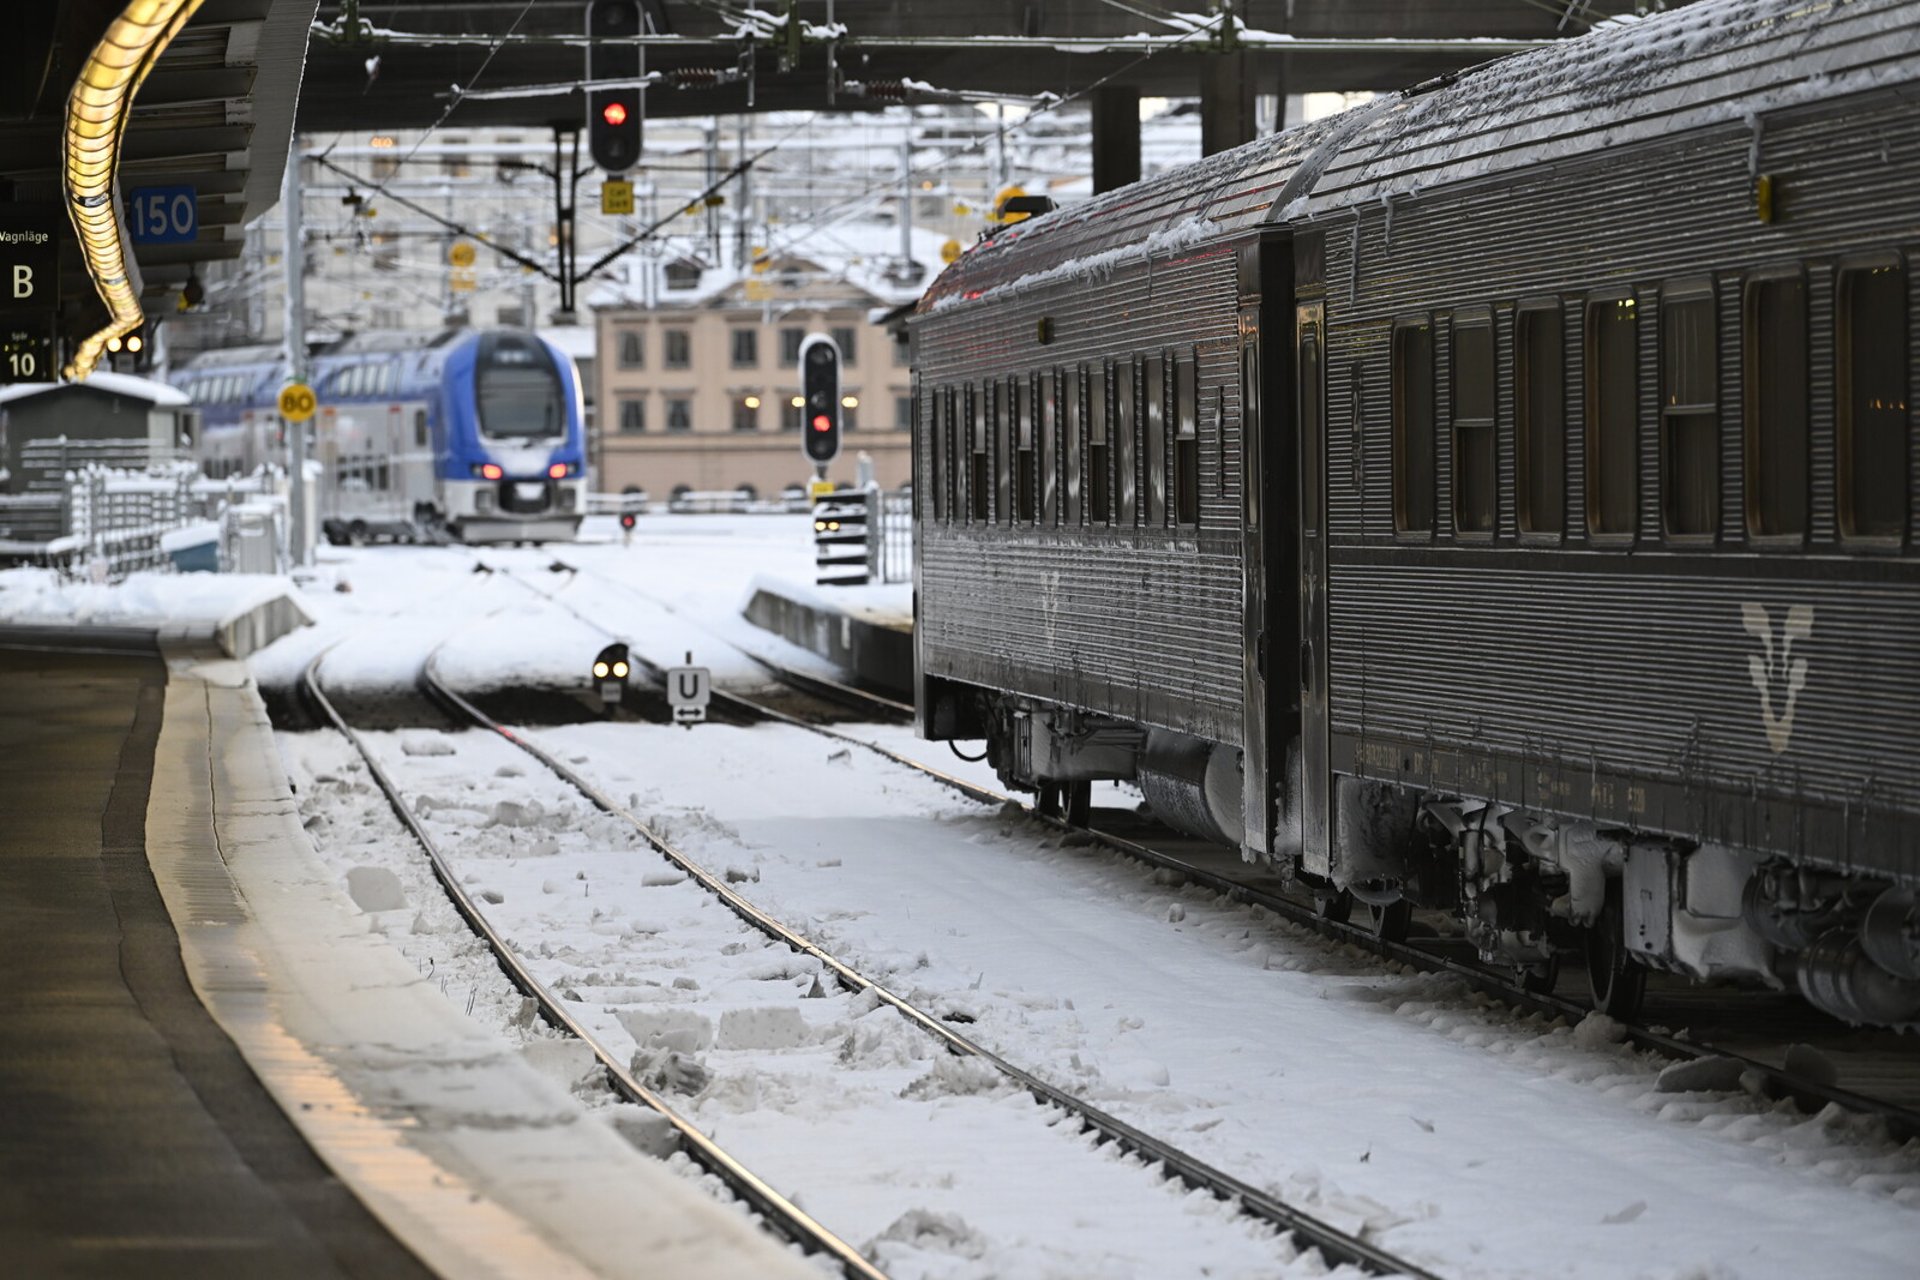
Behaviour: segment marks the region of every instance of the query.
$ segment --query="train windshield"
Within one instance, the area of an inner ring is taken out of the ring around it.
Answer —
[[[566,430],[564,385],[545,349],[532,339],[516,335],[487,335],[479,355],[476,384],[478,420],[481,434],[488,437],[527,439],[562,436]]]

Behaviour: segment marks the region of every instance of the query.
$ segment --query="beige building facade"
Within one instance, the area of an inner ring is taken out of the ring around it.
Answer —
[[[813,478],[813,464],[803,456],[798,357],[802,340],[815,332],[833,337],[842,352],[842,446],[827,478],[852,483],[863,452],[883,488],[904,485],[910,476],[911,378],[906,346],[875,320],[896,302],[843,280],[825,281],[814,272],[765,272],[729,278],[710,286],[674,287],[699,268],[683,264],[679,275],[670,267],[652,307],[605,301],[596,309],[597,436],[592,449],[596,490],[615,493],[640,489],[657,501],[685,492],[747,491],[768,499]]]

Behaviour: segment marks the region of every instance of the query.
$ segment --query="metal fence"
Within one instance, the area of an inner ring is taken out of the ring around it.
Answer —
[[[817,583],[821,585],[857,585],[904,582],[912,580],[912,489],[885,491],[870,485],[865,489],[842,489],[817,495],[814,500]]]
[[[277,467],[215,480],[202,477],[191,463],[174,462],[139,471],[89,465],[66,475],[60,492],[0,496],[0,522],[8,531],[2,550],[10,561],[43,564],[68,576],[106,582],[117,581],[136,571],[178,568],[182,546],[205,545],[210,549],[200,567],[246,572],[278,573],[286,568],[286,480]],[[179,536],[193,525],[213,523],[204,545]]]

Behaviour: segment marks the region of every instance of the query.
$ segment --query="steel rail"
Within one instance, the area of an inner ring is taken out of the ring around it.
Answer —
[[[702,1168],[717,1177],[779,1235],[808,1252],[833,1257],[849,1280],[885,1280],[885,1273],[745,1167],[674,1110],[661,1096],[646,1088],[522,962],[463,890],[437,845],[363,739],[338,712],[322,689],[318,673],[329,647],[309,661],[300,678],[301,690],[313,709],[348,740],[362,759],[394,812],[424,849],[434,874],[457,912],[486,944],[509,981],[534,1002],[544,1022],[581,1040],[596,1056],[616,1093],[661,1115],[674,1130],[681,1151]],[[439,647],[427,659],[430,668]]]
[[[1156,1164],[1188,1186],[1207,1191],[1315,1249],[1332,1263],[1349,1263],[1377,1275],[1437,1280],[1434,1274],[1292,1206],[1265,1191],[1152,1136],[1005,1059],[861,972],[756,906],[720,877],[672,844],[622,804],[533,741],[496,722],[481,709],[440,681],[431,658],[422,669],[421,692],[526,752],[608,814],[627,822],[647,843],[763,935],[815,960],[849,992],[872,994],[957,1055],[979,1059],[1018,1084],[1041,1103],[1055,1106],[1078,1119],[1085,1127],[1122,1150]],[[780,712],[773,717],[812,728]]]

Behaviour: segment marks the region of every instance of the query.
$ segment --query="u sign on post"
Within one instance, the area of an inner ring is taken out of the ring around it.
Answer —
[[[610,716],[622,700],[630,669],[628,645],[616,642],[603,648],[594,660],[591,670],[594,683],[602,703],[603,711]]]
[[[711,680],[709,668],[691,666],[692,656],[690,652],[686,656],[687,665],[669,669],[665,674],[668,700],[673,710],[674,722],[690,727],[695,723],[704,722],[711,695]]]

